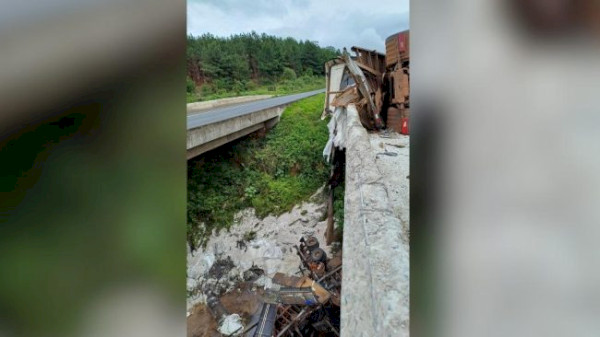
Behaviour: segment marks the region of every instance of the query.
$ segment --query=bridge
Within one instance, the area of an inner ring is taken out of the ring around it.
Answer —
[[[213,109],[187,116],[187,160],[191,159],[205,152],[209,151],[234,140],[264,128],[268,129],[273,127],[278,122],[282,112],[287,105],[295,101],[324,92],[325,88],[314,91],[272,98]]]

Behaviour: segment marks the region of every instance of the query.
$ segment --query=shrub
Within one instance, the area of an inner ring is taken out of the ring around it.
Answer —
[[[200,91],[203,96],[204,96],[215,93],[215,89],[214,86],[207,84],[205,84],[201,86]]]
[[[189,77],[187,77],[186,80],[186,89],[187,93],[188,93],[192,94],[196,92],[196,85],[194,81]]]
[[[213,82],[218,93],[222,92],[224,93],[228,91],[231,91],[233,86],[233,81],[230,79],[218,79]]]
[[[258,85],[253,81],[248,81],[246,84],[246,89],[250,91],[256,90],[258,87]]]
[[[245,86],[243,82],[242,84],[242,81],[236,80],[233,85],[232,88],[235,93],[239,95],[241,92],[245,90]]]
[[[280,78],[284,81],[288,81],[295,80],[297,77],[295,72],[293,69],[286,67],[283,70],[282,77]]]

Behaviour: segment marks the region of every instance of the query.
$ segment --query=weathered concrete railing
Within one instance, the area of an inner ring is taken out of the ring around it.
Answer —
[[[371,147],[368,134],[360,123],[357,111],[354,105],[348,105],[345,124],[346,166],[344,229],[343,242],[343,280],[341,308],[341,337],[372,336],[389,336],[400,337],[409,335],[408,318],[408,267],[409,259],[408,252],[403,246],[402,227],[400,219],[394,215],[383,176],[375,163],[376,154]]]
[[[269,129],[273,127],[279,120],[279,119],[286,105],[282,105],[225,120],[210,124],[204,125],[187,131],[187,159],[190,159],[201,154],[241,137],[264,128]]]
[[[187,116],[187,160],[231,141],[264,128],[268,129],[276,124],[285,107],[292,102],[321,93],[325,89],[319,89],[313,91],[261,100],[225,107],[216,108],[206,112]]]

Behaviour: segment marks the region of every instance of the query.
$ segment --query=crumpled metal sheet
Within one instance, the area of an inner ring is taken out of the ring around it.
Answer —
[[[354,60],[350,56],[347,52],[343,56],[344,61],[345,61],[349,71],[354,78],[357,86],[362,96],[367,102],[367,107],[370,117],[372,117],[376,128],[380,129],[384,127],[383,121],[380,116],[375,103],[371,94],[375,91],[369,84],[369,83],[363,72]]]

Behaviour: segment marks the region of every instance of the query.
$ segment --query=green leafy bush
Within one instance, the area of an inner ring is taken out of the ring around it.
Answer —
[[[201,94],[203,95],[207,95],[212,94],[216,92],[215,87],[212,85],[206,84],[202,86],[201,87]]]
[[[194,81],[189,77],[187,77],[186,80],[186,89],[187,93],[191,93],[191,94],[195,93],[196,89],[196,86]]]
[[[295,80],[297,76],[296,75],[295,71],[293,69],[286,67],[283,69],[283,73],[281,79],[284,81],[290,81]]]
[[[232,90],[233,91],[238,95],[242,93],[241,92],[245,91],[245,85],[242,81],[236,80],[233,85]]]
[[[258,88],[258,84],[257,86],[256,82],[252,81],[248,81],[246,84],[246,88],[248,91],[252,91],[257,89]]]
[[[258,191],[257,190],[254,186],[249,186],[244,189],[245,195],[246,198],[250,199],[254,198],[257,194]]]

